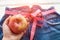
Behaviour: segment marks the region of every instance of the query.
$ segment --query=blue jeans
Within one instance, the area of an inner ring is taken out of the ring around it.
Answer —
[[[35,37],[34,35],[34,40],[60,40],[60,16],[56,13],[51,13],[53,14],[45,15],[44,17],[43,26],[41,28],[39,27],[36,28]],[[32,24],[31,22],[27,31],[21,39],[22,40],[29,40],[30,39],[30,35]],[[10,15],[3,15],[5,16],[1,19],[0,24],[1,25],[0,30],[0,40],[2,40],[3,35],[2,30],[2,28],[1,28],[4,20]]]
[[[43,26],[41,28],[39,27],[36,28],[35,37],[34,35],[34,40],[60,40],[60,15],[59,15],[55,12],[56,13],[49,14],[44,16]],[[29,40],[30,36],[30,35],[31,25],[29,31],[27,31],[27,33],[23,36],[22,40]]]
[[[44,16],[43,28],[42,26],[41,30],[40,34],[41,33],[40,39],[38,38],[35,40],[60,40],[60,15],[59,15],[55,12],[56,13],[52,13]]]

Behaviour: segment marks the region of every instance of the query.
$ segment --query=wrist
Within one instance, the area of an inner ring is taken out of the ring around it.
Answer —
[[[12,37],[3,37],[2,40],[19,40],[19,39]]]
[[[3,36],[2,40],[8,40],[9,39],[10,40],[10,38],[4,37]]]

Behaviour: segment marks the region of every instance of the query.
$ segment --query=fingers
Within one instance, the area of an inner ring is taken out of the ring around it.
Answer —
[[[12,16],[9,16],[4,22],[2,27],[3,31],[3,34],[6,36],[10,34],[11,34],[11,32],[7,24],[7,22],[10,20],[8,19]]]
[[[4,21],[3,25],[8,23],[9,20],[11,16],[10,16]]]

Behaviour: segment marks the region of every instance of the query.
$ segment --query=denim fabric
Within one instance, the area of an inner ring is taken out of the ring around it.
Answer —
[[[41,40],[60,40],[60,15],[59,15],[55,12],[44,16],[44,20],[42,29],[41,34],[42,32]],[[39,40],[41,39],[36,39]]]
[[[2,26],[0,24],[0,40],[2,40],[3,35],[2,30]]]
[[[59,24],[60,20],[60,15],[59,15],[56,13],[52,13],[44,16],[43,26],[41,28],[39,27],[36,28],[35,37],[34,35],[34,40],[60,40],[60,22]],[[29,40],[30,39],[30,35],[32,24],[31,22],[29,26],[29,27],[25,34],[24,35],[21,40]],[[1,24],[0,31],[0,40],[2,40],[3,35],[2,30],[2,28],[1,28],[4,20],[10,15],[3,15],[5,16],[1,19],[0,26]]]
[[[60,40],[60,15],[57,14],[56,12],[44,16],[44,21],[43,21],[43,25],[42,28],[38,27],[36,28],[35,36],[34,36],[34,40]],[[25,37],[23,37],[23,40],[29,40],[29,39],[27,39],[28,38],[30,37],[29,35],[25,35]],[[24,38],[26,38],[26,39],[24,39]],[[29,33],[30,34],[30,32]],[[28,31],[27,32],[28,32]],[[26,36],[27,36],[27,37]]]

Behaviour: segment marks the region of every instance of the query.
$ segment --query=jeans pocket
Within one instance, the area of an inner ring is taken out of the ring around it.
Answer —
[[[45,20],[48,24],[52,25],[56,25],[60,24],[60,15],[59,15],[55,13],[51,14],[50,14],[46,16],[45,15]]]
[[[45,18],[45,21],[47,24],[60,31],[60,15],[54,14],[50,14],[49,16],[47,15],[48,16],[46,20]],[[55,16],[55,17],[54,18],[54,16]],[[50,17],[50,18],[49,19],[49,17]]]
[[[49,34],[48,37],[49,35],[49,40],[60,40],[60,15],[55,14],[51,14],[46,16],[45,17],[45,21],[50,28],[51,30],[51,32],[47,34]]]
[[[60,18],[58,17],[54,18],[53,18],[49,20],[45,20],[48,24],[52,25],[56,25],[60,24]]]

